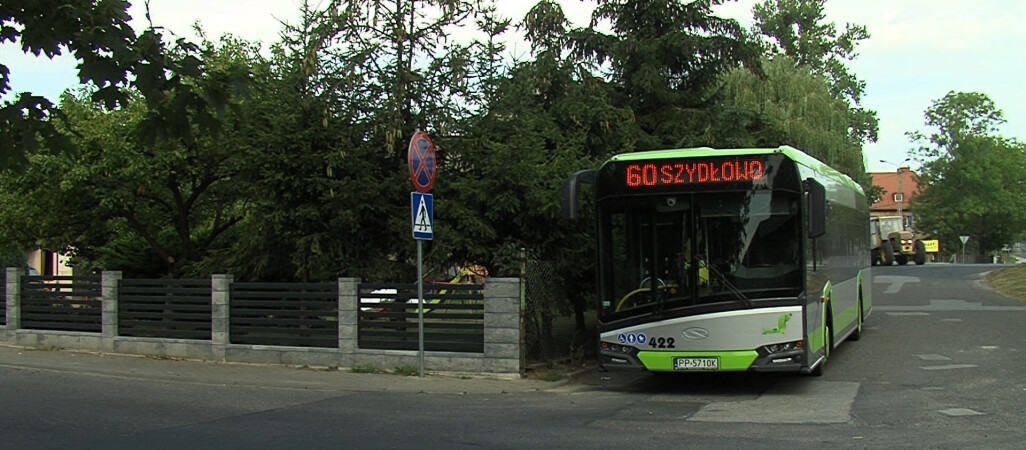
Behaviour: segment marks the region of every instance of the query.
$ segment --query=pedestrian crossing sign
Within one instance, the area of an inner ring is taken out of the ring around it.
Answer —
[[[433,197],[431,193],[411,192],[411,209],[413,238],[419,240],[433,240]]]

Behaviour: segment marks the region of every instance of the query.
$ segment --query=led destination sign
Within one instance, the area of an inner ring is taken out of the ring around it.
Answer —
[[[638,188],[657,186],[708,184],[714,183],[731,182],[756,181],[765,177],[764,160],[755,158],[735,158],[731,159],[674,161],[630,164],[626,166],[624,181],[628,187]]]

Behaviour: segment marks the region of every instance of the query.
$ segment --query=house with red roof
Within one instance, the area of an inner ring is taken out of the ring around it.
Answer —
[[[883,188],[883,192],[879,201],[871,205],[871,216],[895,216],[902,215],[906,228],[914,228],[914,217],[910,209],[910,201],[918,191],[918,183],[919,177],[907,166],[896,171],[874,172],[869,173],[873,184]]]

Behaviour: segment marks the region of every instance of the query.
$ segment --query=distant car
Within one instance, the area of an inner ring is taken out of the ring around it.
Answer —
[[[26,275],[33,276],[41,276],[40,272],[34,268],[30,266],[26,266]]]

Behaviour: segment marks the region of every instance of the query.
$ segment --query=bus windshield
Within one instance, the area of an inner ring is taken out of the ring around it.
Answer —
[[[802,289],[800,234],[800,195],[796,192],[764,189],[736,192],[693,194],[669,194],[640,197],[618,197],[607,199],[600,204],[601,315],[605,321],[662,311],[677,310],[726,302],[737,308],[751,307],[761,300],[794,297],[795,301]]]

